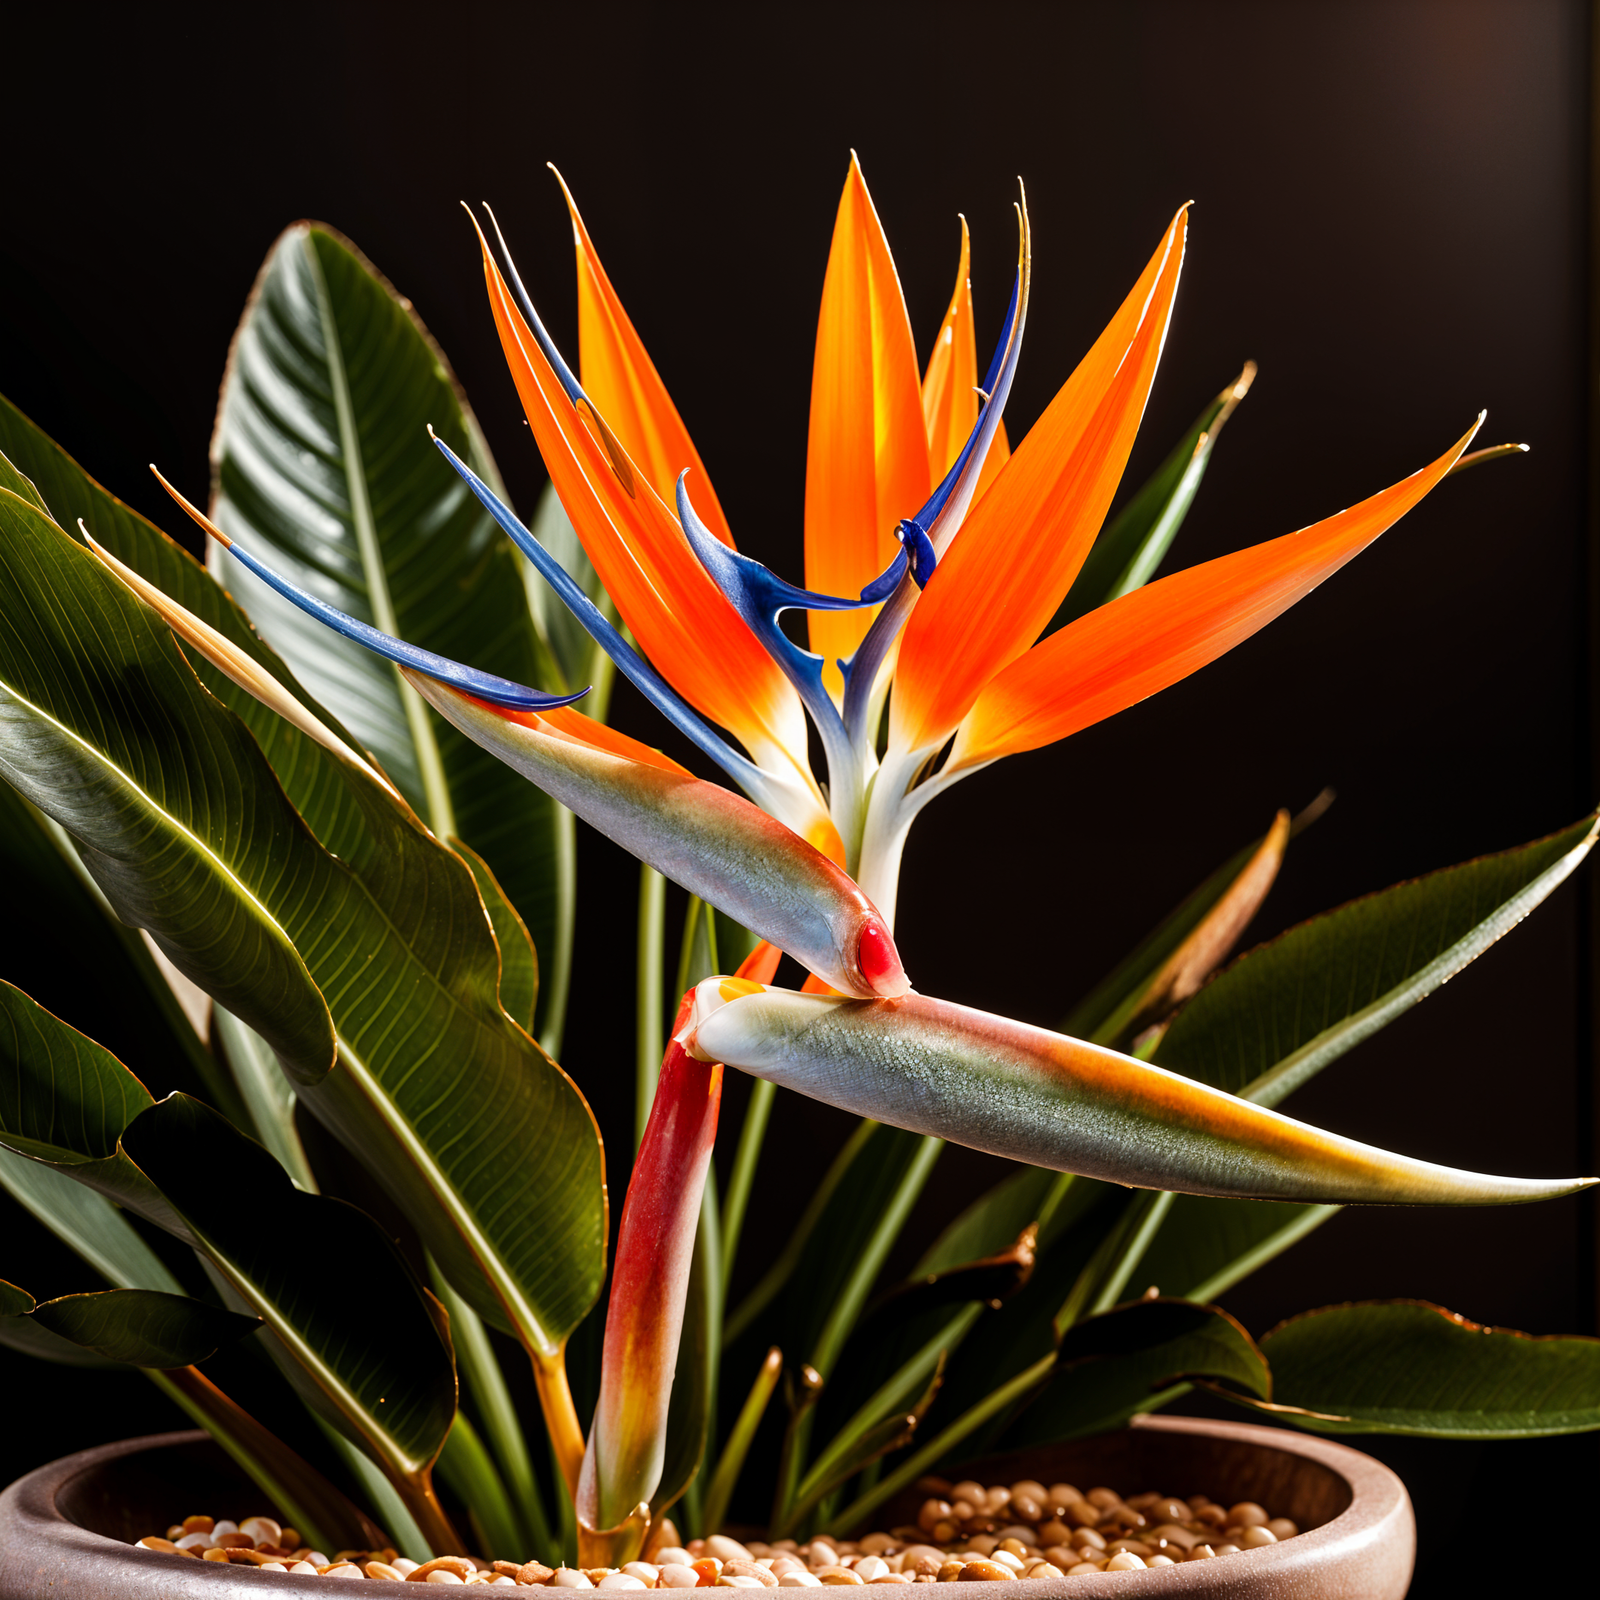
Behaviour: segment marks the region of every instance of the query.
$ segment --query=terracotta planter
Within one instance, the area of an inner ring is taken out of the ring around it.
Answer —
[[[1122,1433],[978,1462],[978,1476],[997,1482],[1025,1477],[1110,1484],[1122,1491],[1205,1492],[1224,1503],[1253,1498],[1311,1531],[1283,1544],[1169,1568],[1038,1581],[1028,1591],[1042,1600],[1071,1597],[1225,1594],[1229,1600],[1308,1600],[1312,1597],[1400,1600],[1409,1585],[1416,1539],[1410,1502],[1401,1481],[1379,1462],[1325,1439],[1257,1426],[1147,1416]],[[266,1511],[259,1494],[203,1432],[184,1432],[125,1441],[63,1458],[20,1479],[0,1496],[0,1600],[38,1600],[54,1594],[81,1600],[218,1600],[319,1586],[328,1581],[196,1562],[133,1547],[131,1541],[193,1510],[225,1515]],[[884,1508],[886,1526],[915,1516],[910,1502]]]

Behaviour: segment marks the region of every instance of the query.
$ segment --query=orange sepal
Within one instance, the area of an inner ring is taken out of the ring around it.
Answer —
[[[652,663],[702,714],[734,733],[758,763],[785,760],[810,783],[804,714],[791,684],[694,557],[674,516],[601,417],[590,406],[574,407],[512,298],[480,232],[487,286],[501,344],[537,445],[560,500],[610,596]]]
[[[910,325],[892,255],[853,153],[831,241],[816,342],[809,427],[805,505],[805,580],[808,587],[828,594],[855,595],[891,562],[898,548],[893,532],[898,521],[917,513],[931,491],[928,442]],[[809,613],[810,647],[825,658],[824,681],[836,696],[843,688],[835,660],[852,655],[875,613],[865,610]]]
[[[731,547],[734,542],[708,473],[666,388],[602,266],[569,188],[551,165],[568,205],[574,232],[577,269],[580,370],[582,385],[636,464],[641,467],[663,501],[672,504],[678,474],[689,468],[696,512],[719,540]]]
[[[1059,740],[1124,709],[1193,673],[1259,630],[1356,555],[1424,497],[1448,472],[1477,431],[1478,423],[1431,465],[1355,506],[1300,531],[1185,570],[1141,588],[1091,612],[1046,639],[1009,666],[981,694],[956,739],[947,769],[952,771]]]
[[[972,510],[912,612],[902,642],[892,704],[892,743],[907,751],[936,747],[959,725],[988,681],[1036,640],[1074,579],[1098,532],[1129,456],[1161,352],[1183,260],[1187,214],[1185,206],[1177,214],[1143,273],[1101,336]]]
[[[926,367],[921,392],[932,476],[940,480],[957,459],[977,421],[979,408],[977,347],[970,275],[970,237],[965,217],[961,218],[961,244],[955,288]],[[986,456],[975,495],[981,495],[1011,454],[1002,421]]]

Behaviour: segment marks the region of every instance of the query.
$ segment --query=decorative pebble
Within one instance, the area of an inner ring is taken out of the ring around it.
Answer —
[[[1299,1524],[1249,1500],[1224,1506],[1199,1493],[1185,1500],[1151,1491],[1125,1497],[1108,1485],[1096,1485],[1084,1493],[1071,1483],[1020,1480],[1007,1486],[928,1479],[914,1525],[870,1532],[853,1541],[820,1536],[803,1545],[786,1538],[770,1544],[717,1534],[655,1549],[652,1560],[582,1570],[501,1559],[489,1564],[455,1554],[416,1563],[392,1550],[340,1550],[333,1559],[302,1544],[299,1532],[261,1514],[236,1523],[196,1514],[135,1542],[156,1554],[322,1577],[490,1586],[625,1590],[706,1587],[743,1588],[845,1586],[878,1583],[1044,1580],[1096,1571],[1131,1571],[1240,1554],[1299,1536]],[[670,1523],[661,1532],[678,1537]]]

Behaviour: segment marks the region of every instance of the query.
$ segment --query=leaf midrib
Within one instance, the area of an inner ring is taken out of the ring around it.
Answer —
[[[400,634],[369,499],[362,451],[332,302],[313,240],[313,230],[308,229],[301,244],[315,290],[331,392],[340,436],[341,459],[353,529],[375,625],[397,639]],[[426,704],[393,664],[390,668],[416,752],[432,830],[439,839],[452,838],[458,831],[443,765]]]

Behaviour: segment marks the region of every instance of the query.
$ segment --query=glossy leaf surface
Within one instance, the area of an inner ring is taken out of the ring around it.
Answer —
[[[332,1064],[333,1032],[326,1005],[285,929],[261,898],[281,869],[263,853],[226,858],[218,848],[248,809],[246,773],[262,764],[242,727],[210,739],[172,703],[157,711],[148,687],[152,668],[170,680],[187,677],[189,699],[201,693],[169,636],[163,640],[141,616],[136,623],[121,587],[40,512],[0,489],[0,604],[12,625],[0,640],[0,775],[73,835],[89,872],[126,923],[147,929],[179,970],[251,1023],[296,1070],[314,1075]],[[269,804],[261,825],[289,836],[304,831],[278,796],[276,820]]]
[[[120,854],[103,884],[120,914],[136,920],[140,906],[157,898],[197,941],[211,934],[191,903],[170,901],[173,861],[122,821],[147,803],[128,775],[145,771],[150,789],[170,790],[186,824],[169,830],[216,875],[247,877],[287,927],[339,1019],[342,1069],[313,1090],[306,1061],[296,1074],[302,1094],[391,1185],[448,1275],[479,1312],[549,1355],[592,1304],[604,1271],[605,1204],[597,1133],[587,1107],[567,1078],[505,1016],[496,999],[499,958],[471,873],[383,790],[278,718],[262,712],[259,730],[278,772],[335,860],[291,810],[249,732],[199,685],[165,629],[82,549],[13,499],[13,531],[0,572],[4,610],[42,625],[7,635],[0,657],[25,690],[0,728],[0,764],[27,781],[42,810]],[[114,678],[122,698],[116,719],[98,713],[98,686]],[[525,1161],[528,1148],[549,1148],[554,1159]],[[264,1035],[273,1019],[244,1015]],[[191,562],[193,581],[210,583]]]
[[[183,1368],[207,1359],[220,1347],[253,1333],[260,1324],[257,1318],[238,1315],[185,1296],[138,1289],[116,1289],[101,1292],[69,1295],[39,1304],[32,1314],[35,1321],[57,1335],[110,1361],[151,1368]]]
[[[123,1134],[122,1148],[154,1184],[238,1300],[261,1317],[292,1358],[283,1368],[311,1404],[397,1476],[413,1476],[428,1467],[442,1446],[455,1410],[455,1382],[451,1353],[420,1288],[381,1229],[365,1214],[343,1202],[297,1192],[276,1160],[213,1112],[189,1098],[175,1095],[144,1112]],[[374,1318],[358,1297],[327,1293],[325,1288],[353,1261],[363,1262],[387,1284],[381,1318]]]
[[[1545,839],[1391,887],[1309,921],[1236,960],[1182,1009],[1153,1055],[1155,1064],[1273,1106],[1317,1072],[1447,981],[1504,935],[1572,872],[1594,844],[1597,822],[1591,817]]]
[[[225,532],[339,609],[418,645],[518,682],[546,687],[552,679],[550,659],[525,603],[516,557],[490,518],[428,441],[428,425],[492,481],[497,479],[480,434],[443,356],[409,306],[348,241],[321,225],[298,223],[277,240],[262,269],[230,353],[213,449],[217,488],[212,513]],[[426,708],[395,670],[294,609],[218,548],[210,565],[312,690],[374,755],[439,838],[458,835],[485,857],[529,926],[564,1003],[571,917],[570,828],[557,821],[557,808]]]
[[[230,1115],[237,1110],[237,1098],[219,1064],[206,1049],[140,933],[119,920],[89,876],[66,834],[24,801],[10,785],[0,781],[0,877],[17,904],[29,907],[29,938],[13,943],[3,975],[51,1010],[69,1011],[93,1033],[110,1038],[135,1071],[149,1077],[161,1092],[179,1088],[206,1098]],[[93,974],[92,986],[82,981],[85,972]]]
[[[1418,1301],[1390,1301],[1338,1306],[1303,1314],[1279,1326],[1262,1340],[1262,1349],[1273,1367],[1273,1404],[1289,1408],[1296,1424],[1320,1431],[1406,1433],[1455,1438],[1525,1437],[1600,1429],[1600,1340],[1578,1337],[1536,1337],[1510,1330],[1483,1327],[1438,1306]]]

